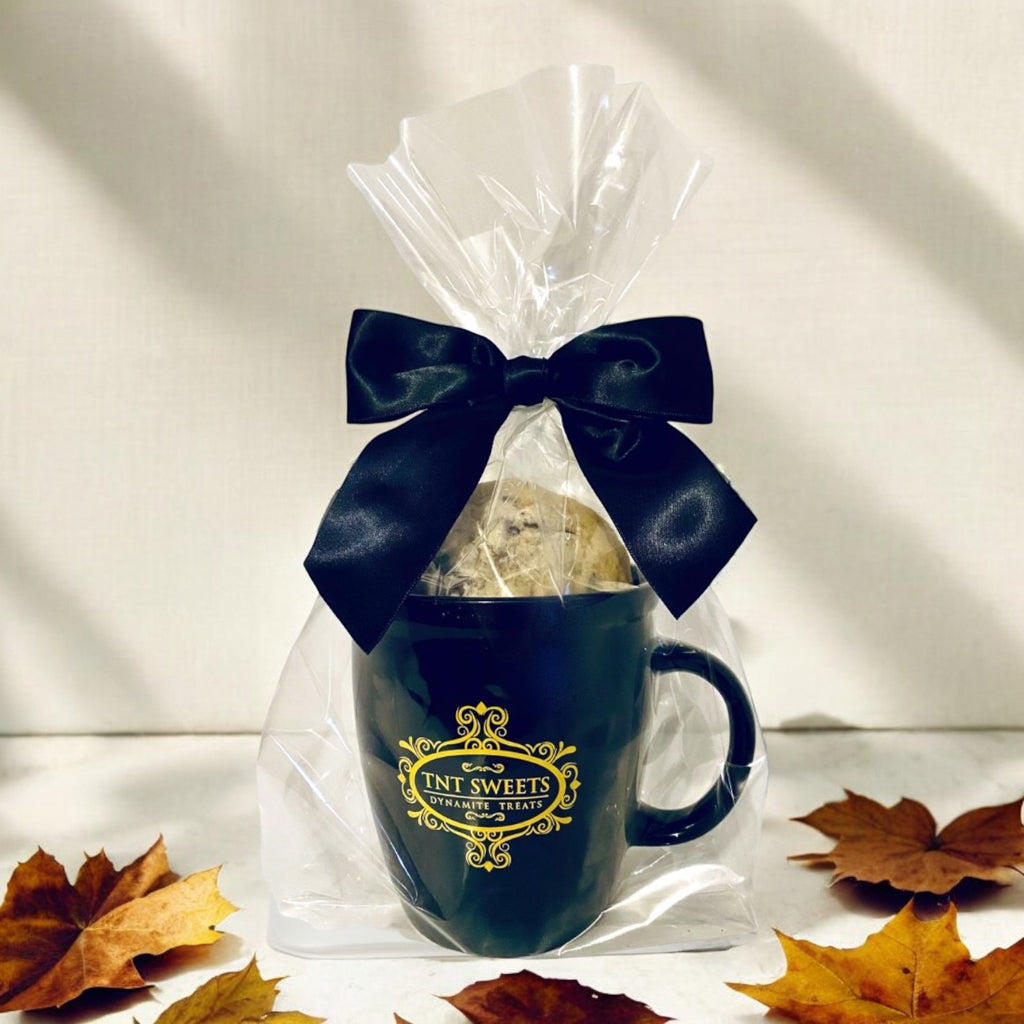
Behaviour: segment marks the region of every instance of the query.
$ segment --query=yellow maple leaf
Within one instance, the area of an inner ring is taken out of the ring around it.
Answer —
[[[281,979],[263,979],[254,957],[246,967],[238,971],[218,975],[202,985],[191,994],[170,1005],[157,1019],[156,1024],[264,1024],[320,1024],[325,1018],[314,1017],[295,1011],[273,1011],[278,992],[277,984]]]
[[[86,858],[72,886],[62,866],[42,849],[13,871],[0,912],[0,1011],[44,1009],[61,1006],[91,988],[133,989],[146,985],[133,964],[135,956],[160,954],[177,947],[215,943],[222,935],[213,927],[237,909],[217,891],[217,867],[177,880],[171,874],[162,837],[141,857],[117,872],[103,852]]]
[[[951,905],[941,917],[926,921],[917,918],[911,903],[857,949],[825,947],[777,933],[786,956],[787,970],[782,977],[768,984],[731,983],[729,987],[802,1024],[876,1024],[883,1021],[932,1020],[946,1024],[1015,1024],[1024,1020],[1024,938],[1007,949],[996,949],[981,959],[973,960],[958,934],[955,906]]]

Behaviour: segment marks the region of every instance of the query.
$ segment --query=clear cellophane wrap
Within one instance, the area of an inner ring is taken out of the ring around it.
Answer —
[[[400,145],[383,164],[350,166],[350,176],[371,204],[398,250],[452,323],[491,339],[508,356],[547,357],[568,339],[604,323],[708,170],[708,163],[674,130],[643,86],[616,83],[609,67],[577,66],[540,70],[510,87],[401,123]],[[406,919],[388,874],[364,790],[355,733],[351,678],[352,640],[319,598],[285,665],[265,726],[258,766],[264,872],[272,893],[271,944],[307,956],[458,956],[420,937]],[[572,454],[553,403],[514,408],[495,440],[473,514],[454,529],[455,554],[440,552],[416,587],[421,593],[569,593],[627,585],[613,573],[594,571],[579,516],[592,517],[602,545],[614,550],[619,540]],[[592,928],[548,955],[716,948],[742,941],[753,933],[752,876],[761,822],[767,770],[761,737],[739,804],[711,833],[681,846],[630,848],[612,904]],[[727,769],[722,710],[710,688],[659,677],[652,696],[651,730],[646,739],[642,797],[658,807],[682,806]],[[743,676],[730,622],[710,588],[677,620],[660,602],[653,615],[658,635],[708,651]],[[509,534],[509,493],[519,497],[512,515],[530,516],[538,525],[537,544],[501,547],[500,538]]]

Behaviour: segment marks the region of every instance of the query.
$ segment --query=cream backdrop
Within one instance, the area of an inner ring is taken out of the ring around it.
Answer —
[[[705,320],[717,377],[716,423],[690,430],[759,514],[760,524],[715,586],[735,625],[749,681],[766,726],[1024,726],[1024,61],[1024,4],[1018,0],[631,0],[290,0],[0,0],[0,732],[259,729],[283,662],[314,597],[301,565],[323,509],[369,430],[345,427],[341,364],[350,309],[368,305],[428,318],[439,315],[346,177],[346,163],[382,161],[395,145],[399,119],[499,87],[545,64],[612,64],[620,81],[644,81],[674,122],[715,159],[714,169],[615,317],[684,313]]]

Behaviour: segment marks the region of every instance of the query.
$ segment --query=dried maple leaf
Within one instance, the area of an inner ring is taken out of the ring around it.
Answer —
[[[202,985],[191,994],[170,1005],[157,1019],[156,1024],[265,1024],[318,1024],[326,1018],[313,1017],[296,1011],[273,1011],[278,992],[277,984],[281,979],[263,979],[254,957],[246,967],[238,971],[218,975]]]
[[[1024,938],[1007,949],[997,949],[979,960],[972,959],[957,931],[955,907],[951,904],[943,916],[926,922],[917,918],[910,904],[858,948],[846,950],[820,946],[777,933],[787,959],[787,974],[769,984],[729,984],[731,988],[802,1024],[876,1024],[881,1021],[932,1020],[946,1024],[1020,1024],[1024,1019]]]
[[[890,808],[847,790],[847,800],[830,803],[797,820],[838,841],[830,852],[790,857],[815,866],[833,865],[833,882],[848,878],[871,883],[887,882],[897,889],[918,893],[946,894],[966,878],[1006,883],[1017,866],[1024,864],[1024,826],[1021,819],[1022,801],[974,810],[960,816],[939,832],[931,812],[917,801],[904,799]]]
[[[145,854],[121,870],[116,870],[103,852],[86,858],[72,886],[62,866],[42,849],[13,871],[0,912],[0,1011],[41,1009],[61,1006],[90,988],[130,989],[145,986],[132,961],[142,954],[157,955],[182,946],[210,944],[222,936],[213,926],[237,909],[220,895],[216,885],[217,867],[176,881],[170,870],[162,838]]]
[[[522,971],[515,974],[505,974],[496,979],[474,983],[456,995],[444,998],[475,1024],[619,1024],[665,1024],[670,1019],[653,1013],[649,1008],[623,995],[611,995],[598,992],[572,980],[544,979],[529,971]]]

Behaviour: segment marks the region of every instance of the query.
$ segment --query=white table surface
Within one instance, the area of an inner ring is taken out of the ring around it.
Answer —
[[[455,993],[469,983],[526,967],[544,976],[572,978],[605,992],[623,992],[668,1017],[705,1024],[750,1024],[764,1017],[761,1006],[725,987],[727,981],[764,982],[780,975],[784,962],[772,929],[834,946],[857,946],[899,907],[888,900],[858,895],[852,884],[829,888],[828,873],[787,861],[788,855],[829,849],[830,840],[791,820],[852,789],[889,805],[905,795],[928,803],[941,826],[963,811],[1024,797],[1024,732],[873,732],[767,733],[771,777],[755,887],[761,933],[751,943],[721,952],[522,961],[466,960],[304,960],[276,952],[267,945],[268,894],[261,877],[255,779],[256,736],[0,737],[0,871],[4,879],[39,846],[56,856],[73,876],[85,854],[104,848],[118,868],[141,853],[162,833],[173,869],[181,874],[221,864],[221,893],[241,908],[219,926],[228,935],[216,945],[146,969],[153,986],[143,992],[72,1004],[70,1011],[6,1015],[5,1024],[100,1021],[152,1023],[166,1006],[217,973],[241,968],[255,955],[264,977],[285,976],[276,1009],[297,1009],[338,1023],[393,1024],[395,1012],[416,1024],[458,1024],[465,1019],[435,996]],[[960,909],[959,932],[974,956],[1024,937],[1024,876],[1019,883],[987,893]]]

